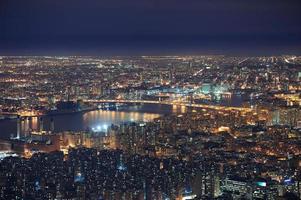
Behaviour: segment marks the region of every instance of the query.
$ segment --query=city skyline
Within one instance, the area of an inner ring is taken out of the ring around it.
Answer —
[[[71,199],[154,200],[158,199],[181,200],[193,199],[197,200],[220,199],[227,200],[240,199],[257,200],[300,199],[301,191],[301,108],[301,73],[300,68],[301,56],[252,57],[202,56],[130,56],[126,57],[36,56],[0,56],[0,199]]]
[[[301,0],[85,0],[0,0],[0,200],[213,200],[301,200]]]

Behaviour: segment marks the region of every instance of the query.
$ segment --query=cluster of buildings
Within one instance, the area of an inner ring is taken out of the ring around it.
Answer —
[[[1,138],[0,147],[5,150],[0,155],[0,199],[137,199],[142,200],[223,199],[301,199],[301,75],[300,70],[301,58],[294,56],[262,57],[251,58],[216,56],[167,56],[163,57],[118,57],[110,58],[88,57],[0,57],[0,107],[1,115],[17,115],[17,133],[10,138]],[[206,103],[211,106],[196,107],[182,105],[184,112],[161,116],[150,122],[129,122],[107,126],[104,130],[97,127],[80,131],[55,131],[53,119],[46,130],[41,114],[58,113],[60,109],[71,114],[78,111],[92,109],[109,99],[117,100],[172,101],[176,107],[187,101],[187,105]],[[242,97],[239,107],[235,108],[231,105],[215,106],[222,98],[231,99],[234,94]],[[31,116],[36,116],[38,126],[21,134],[21,120],[32,120]]]
[[[239,94],[247,97],[241,106],[260,105],[267,106],[272,104],[280,106],[284,103],[290,106],[300,106],[300,98],[299,94],[301,77],[300,66],[301,58],[296,56],[260,57],[237,57],[215,56],[195,56],[115,57],[110,58],[92,57],[48,57],[0,57],[0,113],[5,114],[17,114],[25,116],[44,114],[51,110],[57,109],[57,103],[68,100],[85,102],[89,100],[104,99],[156,99],[163,97],[171,100],[186,101],[191,96],[197,101],[219,102],[221,98],[231,98],[232,95]]]
[[[28,159],[17,157],[6,157],[0,164],[0,175],[1,179],[0,186],[0,198],[5,199],[142,199],[220,199],[299,199],[301,190],[301,174],[294,168],[283,168],[277,172],[264,170],[261,164],[248,166],[241,163],[221,165],[205,156],[196,155],[192,161],[181,160],[173,157],[162,158],[146,156],[135,154],[127,154],[120,150],[100,150],[88,148],[79,148],[75,149],[69,149],[67,157],[60,151],[48,153],[36,153]],[[277,176],[286,175],[277,181]],[[262,176],[266,173],[272,176]]]
[[[170,115],[160,117],[151,122],[129,122],[107,127],[106,131],[95,129],[77,132],[71,131],[54,132],[46,131],[39,127],[37,131],[5,140],[10,151],[24,156],[22,157],[7,157],[0,162],[2,182],[0,194],[7,199],[11,194],[25,198],[58,199],[95,199],[99,198],[108,199],[277,199],[289,196],[299,198],[301,193],[301,128],[296,126],[264,123],[261,116],[247,114],[243,111],[236,111],[205,110],[190,110],[180,115]],[[33,168],[37,177],[32,178]]]

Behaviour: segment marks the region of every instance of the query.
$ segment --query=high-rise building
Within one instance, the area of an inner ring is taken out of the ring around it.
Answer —
[[[252,187],[248,182],[248,181],[242,178],[234,177],[232,178],[226,178],[226,179],[222,181],[222,184],[221,189],[223,193],[231,195],[231,197],[235,200],[241,199],[243,198],[248,199],[252,199]]]
[[[193,191],[195,191],[196,195],[201,197],[212,198],[216,198],[221,195],[220,186],[220,178],[217,173],[216,173],[212,170],[213,171],[209,170],[210,171],[199,172],[194,180]]]

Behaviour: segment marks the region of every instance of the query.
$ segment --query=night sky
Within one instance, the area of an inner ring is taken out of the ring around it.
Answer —
[[[301,54],[301,0],[295,0],[0,0],[0,54],[21,55],[115,55],[200,54],[254,55]]]

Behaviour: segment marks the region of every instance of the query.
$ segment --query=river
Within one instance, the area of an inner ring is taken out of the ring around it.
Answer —
[[[53,118],[54,124],[54,128],[55,132],[66,131],[70,130],[73,131],[81,131],[94,128],[99,128],[106,127],[112,124],[119,124],[124,122],[137,121],[150,121],[162,115],[170,114],[175,113],[181,113],[186,112],[187,107],[181,106],[162,105],[154,104],[145,104],[141,105],[131,106],[129,105],[121,108],[121,109],[114,111],[99,110],[91,111],[84,113],[77,113],[61,115],[49,116],[43,116],[43,130],[50,130],[50,124],[51,118]],[[2,120],[0,123],[0,137],[5,139],[17,134],[17,120]],[[21,126],[21,134],[27,131],[32,130],[39,130],[39,122],[38,118],[34,117],[30,120],[26,120],[22,121]],[[234,96],[230,99],[223,99],[216,104],[224,105],[235,106],[240,106],[243,102],[241,96]],[[203,102],[206,104],[211,102]]]
[[[76,113],[43,117],[43,130],[50,130],[50,122],[52,117],[54,124],[54,128],[55,132],[72,130],[70,131],[79,131],[86,130],[89,128],[106,127],[112,124],[119,124],[124,122],[137,121],[151,121],[156,118],[162,115],[174,113],[179,113],[187,111],[185,107],[178,107],[167,105],[143,104],[145,105],[133,106],[127,106],[115,111],[103,110],[98,110],[80,113]],[[2,120],[0,123],[0,138],[8,138],[12,135],[15,135],[17,131],[17,120]],[[29,130],[38,130],[40,125],[37,116],[30,119],[26,119],[21,122],[21,134]]]

